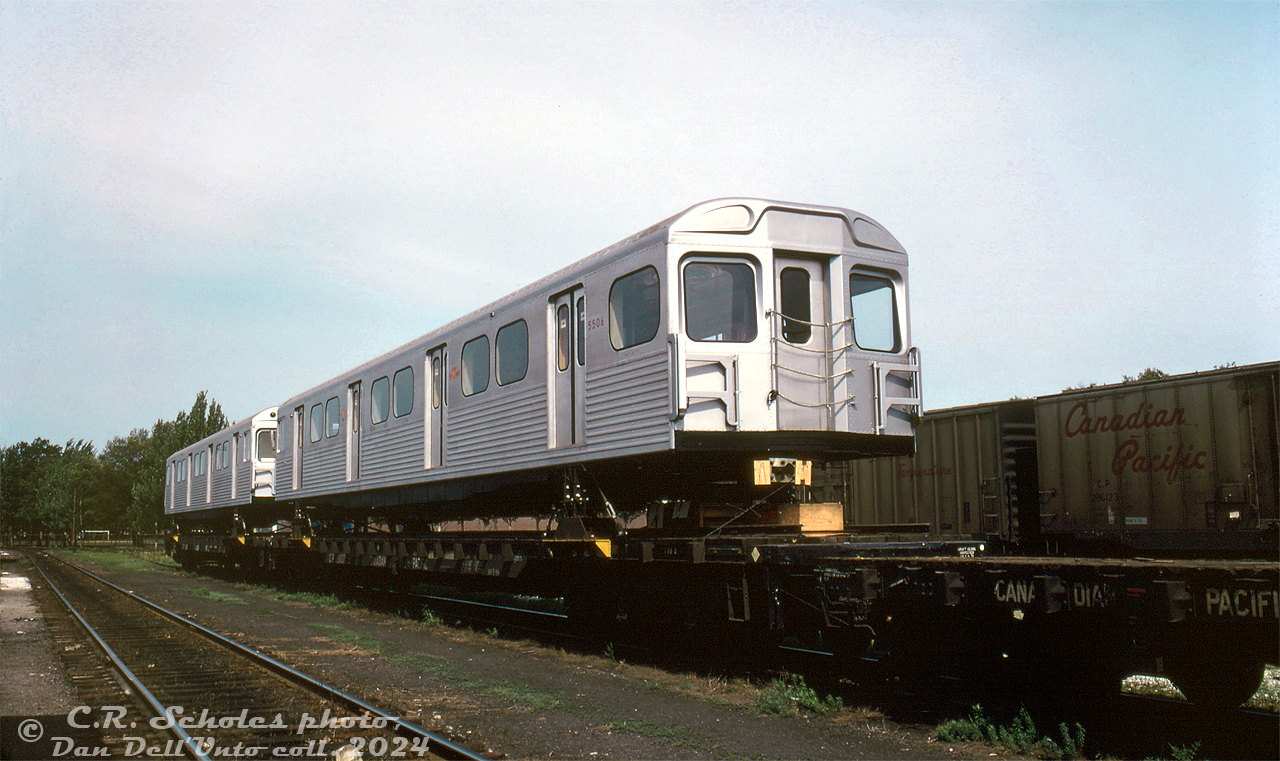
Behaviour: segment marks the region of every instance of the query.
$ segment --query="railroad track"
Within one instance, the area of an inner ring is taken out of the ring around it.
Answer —
[[[322,683],[144,599],[78,567],[44,554],[29,554],[33,565],[68,612],[64,621],[51,620],[48,625],[63,654],[82,705],[67,716],[72,735],[56,750],[62,756],[97,754],[113,757],[262,758],[375,758],[482,759],[486,758],[364,701]]]

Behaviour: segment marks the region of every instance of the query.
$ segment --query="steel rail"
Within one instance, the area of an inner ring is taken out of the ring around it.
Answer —
[[[56,559],[151,609],[161,615],[204,636],[265,668],[304,685],[324,697],[385,720],[404,734],[420,737],[427,742],[427,750],[444,758],[465,761],[490,761],[484,756],[478,755],[463,747],[424,728],[388,713],[365,701],[318,680],[281,662],[154,603],[101,577],[82,567],[61,558]]]
[[[163,705],[105,641],[67,598],[39,564],[33,564],[49,586],[66,608],[79,623],[116,670],[126,679],[130,688],[135,690],[158,716],[167,716],[168,707]],[[198,742],[187,733],[185,729],[175,722],[169,728],[181,741],[188,751],[201,761],[212,761]],[[87,572],[77,566],[67,563],[79,570]],[[98,577],[88,574],[101,581]]]

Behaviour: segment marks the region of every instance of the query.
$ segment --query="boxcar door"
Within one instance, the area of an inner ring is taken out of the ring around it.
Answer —
[[[361,416],[362,412],[361,395],[361,382],[357,381],[349,385],[348,394],[348,409],[349,413],[347,449],[347,481],[359,480],[361,445]]]
[[[549,362],[551,378],[549,400],[549,446],[553,448],[577,445],[585,442],[585,347],[583,334],[585,327],[585,290],[580,286],[552,298],[549,307],[550,316],[548,336]]]
[[[775,404],[778,430],[829,430],[832,423],[831,348],[829,295],[825,262],[778,252],[775,256],[775,311],[770,326],[773,351]]]
[[[447,363],[447,348],[442,346],[427,352],[426,368],[428,404],[424,415],[425,437],[425,465],[427,469],[444,466],[445,462],[446,448],[444,444],[446,431],[447,389],[445,370]]]

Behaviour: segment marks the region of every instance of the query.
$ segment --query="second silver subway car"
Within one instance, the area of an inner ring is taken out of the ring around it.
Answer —
[[[276,449],[277,408],[271,407],[171,455],[166,462],[166,477],[164,505],[166,515],[189,514],[197,515],[241,513],[255,502],[261,503],[274,497],[274,464]]]

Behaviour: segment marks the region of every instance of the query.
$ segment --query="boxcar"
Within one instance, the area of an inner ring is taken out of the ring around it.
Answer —
[[[926,412],[917,431],[918,451],[915,456],[855,462],[833,472],[835,480],[848,480],[846,512],[850,527],[984,538],[1027,552],[1158,553],[1275,557],[1278,516],[1277,372],[1280,362],[1075,390],[1032,399]]]
[[[1038,510],[1034,452],[1035,444],[1034,401],[1014,400],[1008,402],[931,411],[924,415],[917,430],[917,452],[912,456],[870,459],[853,463],[846,508],[846,524],[863,532],[920,533],[981,538],[995,542],[1015,542],[1036,529]]]
[[[1037,399],[1040,487],[1042,494],[1041,523],[1046,537],[1063,536],[1150,551],[1171,550],[1237,551],[1250,549],[1260,530],[1276,531],[1278,498],[1277,374],[1278,362],[1061,393]]]

